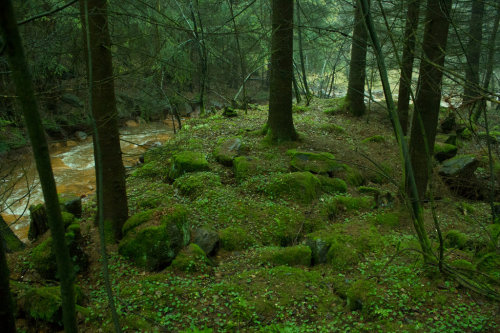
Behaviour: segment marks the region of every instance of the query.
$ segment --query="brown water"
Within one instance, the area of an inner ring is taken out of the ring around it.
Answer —
[[[43,202],[43,196],[31,154],[27,153],[16,157],[15,165],[11,164],[6,176],[0,179],[0,194],[7,193],[0,197],[0,212],[7,223],[13,223],[11,227],[20,239],[26,242],[29,225],[28,206]],[[50,148],[51,160],[58,193],[72,194],[85,197],[94,192],[95,188],[95,177],[92,138],[88,138],[82,142],[69,141],[62,143],[51,143]],[[138,163],[139,156],[152,145],[160,144],[170,139],[173,133],[170,126],[163,123],[151,123],[143,125],[138,125],[132,122],[130,126],[120,131],[121,143],[124,166],[129,167]],[[9,165],[1,165],[5,168]]]

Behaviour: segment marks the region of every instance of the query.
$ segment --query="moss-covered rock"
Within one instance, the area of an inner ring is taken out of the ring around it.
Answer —
[[[172,262],[181,249],[189,243],[190,235],[187,219],[187,210],[182,206],[176,206],[159,218],[151,219],[128,230],[127,235],[119,242],[119,253],[133,261],[137,266],[150,271],[162,269]]]
[[[454,157],[443,162],[439,170],[440,175],[449,178],[456,178],[471,179],[474,175],[475,171],[479,165],[479,160],[473,155],[458,155]]]
[[[451,144],[436,142],[434,146],[434,156],[437,161],[442,162],[448,159],[452,158],[456,155],[458,150],[456,146]]]
[[[380,135],[373,135],[375,136],[368,137],[362,140],[362,143],[366,144],[367,143],[382,143],[386,141],[386,139],[384,136]]]
[[[456,268],[464,270],[471,271],[475,270],[475,266],[471,262],[464,259],[458,259],[451,262],[451,266],[455,267]]]
[[[468,240],[469,242],[469,237],[465,234],[457,230],[450,230],[444,234],[444,245],[449,248],[455,248],[462,249],[466,247]]]
[[[499,254],[495,252],[491,252],[484,255],[480,258],[476,264],[477,269],[480,271],[488,273],[488,274],[494,278],[499,279],[500,279],[500,254]]]
[[[345,181],[339,178],[332,178],[324,176],[319,175],[318,178],[320,180],[321,186],[322,191],[329,194],[346,193],[347,191],[347,185]]]
[[[330,154],[332,153],[322,152],[318,153],[298,151],[294,149],[287,151],[287,155],[291,156],[291,160],[290,164],[292,171],[308,171],[312,173],[326,175],[332,175],[336,172],[340,170],[344,169],[344,166],[336,161],[334,155]]]
[[[241,138],[236,137],[232,138],[226,139],[219,143],[214,152],[215,159],[220,163],[226,166],[232,166],[234,158],[236,158],[240,153],[242,145],[242,141]]]
[[[358,189],[359,193],[363,194],[374,195],[372,196],[380,195],[381,193],[381,192],[378,188],[366,186],[359,186]]]
[[[70,225],[75,221],[75,216],[71,213],[64,211],[61,212],[64,227],[66,228]]]
[[[325,108],[323,111],[326,115],[331,116],[333,116],[339,113],[347,111],[349,107],[349,103],[347,99],[345,97],[342,97],[338,98],[332,99],[330,103],[331,107]]]
[[[294,173],[281,174],[270,181],[266,188],[265,192],[272,197],[280,197],[300,201],[304,203],[309,203],[315,199],[318,198],[321,192],[321,184],[318,178],[309,172],[292,172]]]
[[[354,197],[337,195],[333,197],[329,196],[323,198],[321,210],[324,215],[331,219],[335,217],[341,213],[345,211],[360,210],[364,210],[369,209],[375,206],[374,198],[365,196],[361,197]]]
[[[336,124],[331,123],[321,124],[320,129],[322,130],[332,134],[344,134],[346,131],[347,130],[343,127]]]
[[[331,264],[335,269],[341,270],[356,264],[359,260],[358,250],[353,246],[352,242],[350,242],[350,237],[343,235],[344,236],[333,237],[330,241],[330,245],[327,254],[327,262]]]
[[[256,240],[249,234],[249,232],[240,227],[229,227],[219,231],[220,240],[220,244],[221,248],[230,251],[238,251],[246,249],[254,245]]]
[[[310,266],[311,262],[311,250],[308,246],[304,245],[296,245],[298,246],[284,247],[272,247],[264,248],[260,253],[260,258],[263,262],[270,263],[276,265],[301,266]]]
[[[128,231],[152,219],[153,215],[156,210],[152,209],[137,213],[128,218],[126,222],[124,224],[122,228],[122,232],[124,236],[125,235],[129,232]]]
[[[395,227],[399,225],[400,221],[400,216],[398,213],[392,212],[386,212],[384,213],[380,213],[374,216],[373,221],[376,225],[380,225],[390,227]]]
[[[219,175],[211,172],[196,172],[192,173],[186,174],[178,178],[174,181],[173,186],[178,189],[181,194],[188,196],[195,197],[201,194],[205,189],[209,188],[213,188],[221,186],[221,181]]]
[[[471,140],[472,138],[472,132],[469,128],[465,127],[460,131],[457,130],[457,135],[460,139],[465,140]]]
[[[207,228],[197,228],[193,233],[192,242],[197,245],[208,255],[214,255],[217,251],[220,245],[220,238],[219,234],[215,231],[211,229]]]
[[[253,176],[261,174],[264,170],[263,163],[259,159],[252,157],[245,156],[236,157],[233,161],[233,169],[235,177],[238,181],[242,181]]]
[[[366,181],[362,173],[356,168],[355,168],[345,165],[345,179],[348,184],[357,187],[363,185]]]
[[[209,166],[205,156],[203,153],[191,151],[185,151],[174,154],[169,172],[169,178],[173,180],[185,174],[185,173],[201,171],[209,171]]]
[[[187,247],[181,250],[172,262],[171,266],[173,269],[185,272],[203,272],[209,269],[210,261],[207,257],[206,254],[198,245],[194,244],[189,244]]]
[[[377,292],[376,285],[373,281],[369,280],[361,279],[354,282],[348,289],[346,294],[347,298],[347,305],[351,311],[360,310],[365,314],[369,314],[375,304],[377,299],[376,292]]]
[[[165,179],[168,175],[168,170],[160,161],[154,160],[141,165],[141,166],[133,171],[131,175],[138,178],[154,178]]]

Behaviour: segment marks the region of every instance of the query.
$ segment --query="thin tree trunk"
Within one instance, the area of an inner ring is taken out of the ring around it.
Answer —
[[[472,0],[471,17],[469,23],[469,39],[466,51],[465,81],[464,92],[464,104],[469,106],[470,110],[473,110],[481,94],[480,90],[479,69],[481,50],[484,9],[484,0]]]
[[[426,191],[432,159],[440,106],[442,82],[442,68],[444,64],[449,24],[449,14],[452,0],[427,0],[426,22],[423,40],[423,53],[419,73],[418,89],[416,94],[415,107],[411,130],[410,149],[411,159],[418,191],[418,199],[423,200]]]
[[[2,231],[0,229],[0,301],[0,323],[2,323],[3,331],[7,333],[16,333],[15,322],[13,304],[11,295],[10,291],[9,280],[9,269],[7,263],[5,252],[4,244],[4,240],[2,235]],[[4,223],[2,220],[0,223]]]
[[[108,240],[119,241],[122,236],[122,227],[128,216],[128,211],[125,180],[125,170],[123,165],[118,126],[118,117],[115,94],[111,50],[111,42],[108,29],[107,0],[88,0],[90,43],[91,47],[90,52],[92,59],[92,80],[92,114],[96,122],[99,138],[99,142],[94,141],[94,151],[96,151],[96,145],[99,144],[102,155],[102,174],[104,214],[106,233]],[[84,0],[80,0],[81,22],[85,32]],[[87,49],[87,38],[84,32],[85,49]],[[100,167],[99,162],[95,159],[96,169]]]
[[[292,78],[293,80],[293,89],[295,93],[297,105],[298,104],[301,102],[301,96],[299,88],[297,82],[296,76],[294,74]]]
[[[247,101],[246,88],[246,72],[245,59],[243,54],[241,48],[239,37],[239,32],[237,28],[236,21],[235,16],[234,18],[233,4],[233,0],[228,0],[233,26],[238,53],[239,54],[240,66],[241,73],[240,74],[241,82],[243,89],[243,101],[245,112],[246,113],[247,113],[248,105]]]
[[[409,103],[414,61],[415,52],[416,36],[418,25],[420,6],[420,0],[409,0],[408,5],[406,21],[401,69],[401,74],[399,84],[399,91],[397,109],[398,114],[402,127],[404,135],[406,135],[408,131],[409,115]]]
[[[207,52],[206,45],[204,39],[204,32],[200,14],[199,9],[199,4],[197,0],[196,1],[196,6],[200,28],[198,31],[198,24],[196,18],[195,12],[193,6],[193,1],[190,2],[190,8],[191,16],[193,23],[193,33],[195,37],[198,44],[198,49],[200,60],[201,71],[200,86],[199,94],[200,112],[201,116],[205,115],[205,104],[204,97],[207,83],[208,67]]]
[[[354,28],[353,32],[351,52],[348,86],[346,98],[349,111],[355,116],[361,116],[365,114],[366,110],[364,102],[364,92],[366,73],[367,34],[365,26],[363,22],[364,18],[360,7],[356,5],[356,0],[354,0],[355,8]]]
[[[293,1],[289,0],[272,0],[272,30],[271,53],[271,64],[269,108],[268,121],[268,135],[272,141],[279,141],[296,140],[298,137],[294,127],[292,113],[292,92],[293,70]]]
[[[306,106],[308,106],[310,102],[311,96],[307,80],[303,48],[303,43],[301,23],[301,9],[299,0],[296,0],[297,23],[298,38],[299,54],[301,69],[302,79],[304,87],[305,93],[306,102]]]
[[[36,101],[31,76],[26,61],[11,0],[0,1],[0,28],[5,45],[5,49],[12,72],[12,77],[14,81],[18,98],[21,106],[32,147],[37,169],[41,184],[54,246],[59,277],[61,284],[61,294],[63,314],[63,322],[65,331],[70,333],[77,332],[75,309],[74,278],[74,271],[65,240],[65,232],[61,214],[57,192],[50,160],[49,150]]]

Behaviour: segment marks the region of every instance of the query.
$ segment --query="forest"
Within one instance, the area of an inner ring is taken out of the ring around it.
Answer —
[[[247,332],[288,333],[311,332],[499,332],[500,319],[500,2],[489,0],[0,0],[0,326],[2,332]]]

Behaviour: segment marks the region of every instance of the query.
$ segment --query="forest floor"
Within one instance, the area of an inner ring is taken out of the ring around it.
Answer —
[[[217,231],[221,236],[221,248],[209,259],[197,257],[182,269],[171,266],[155,272],[143,270],[119,254],[117,246],[110,246],[110,271],[123,331],[203,332],[497,332],[500,328],[500,308],[498,303],[464,287],[455,280],[423,265],[412,223],[399,190],[402,174],[398,147],[384,107],[374,106],[364,118],[354,118],[341,112],[325,112],[335,107],[333,100],[315,100],[311,106],[295,108],[294,120],[301,139],[297,142],[274,145],[268,143],[260,133],[267,119],[267,106],[255,106],[246,113],[239,109],[237,117],[225,118],[220,114],[189,120],[172,140],[146,154],[146,163],[135,170],[127,179],[130,215],[150,209],[165,209],[177,205],[185,206],[191,231],[201,227]],[[434,177],[435,212],[443,234],[448,236],[444,255],[446,262],[466,271],[484,265],[485,248],[491,244],[488,226],[491,222],[489,205],[481,201],[471,201],[459,197],[447,188],[436,173]],[[88,200],[80,224],[90,265],[77,279],[84,295],[78,315],[80,332],[112,332],[112,325],[101,275],[97,231],[93,224],[95,202]],[[347,189],[334,193],[324,189],[310,198],[297,192],[309,190],[299,186],[287,192],[271,186],[290,173],[290,149],[305,152],[327,152],[335,155],[335,160],[359,171],[355,176],[346,176]],[[206,156],[210,168],[201,177],[169,182],[167,176],[172,157],[180,151],[196,151]],[[260,164],[245,177],[236,178],[234,169],[216,162],[214,151],[226,139],[237,137],[242,141],[241,155],[249,156]],[[22,252],[9,255],[12,279],[17,282],[40,286],[52,285],[53,281],[42,280],[33,267],[31,252],[37,242]],[[330,243],[326,263],[312,265],[315,256],[305,244],[319,239]],[[40,320],[18,319],[18,326],[27,331],[51,331],[54,327]],[[426,228],[435,249],[438,243],[429,203],[425,205]],[[474,141],[462,141],[458,152],[484,154]],[[476,282],[495,288],[487,278],[478,275]],[[487,271],[499,282],[498,266]],[[497,239],[494,248],[498,259],[499,249]]]

